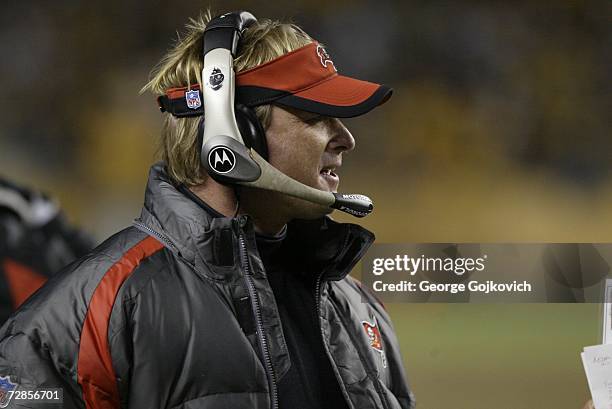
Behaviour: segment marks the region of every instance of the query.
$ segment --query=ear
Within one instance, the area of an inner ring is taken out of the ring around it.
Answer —
[[[255,112],[255,110],[243,104],[235,104],[235,114],[238,127],[246,146],[252,148],[260,154],[264,159],[268,160],[268,149],[265,135],[265,131]]]

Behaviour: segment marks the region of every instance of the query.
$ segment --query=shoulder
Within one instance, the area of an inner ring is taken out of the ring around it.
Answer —
[[[67,364],[69,372],[76,373],[76,364],[75,360],[83,332],[100,321],[108,320],[116,295],[124,281],[149,258],[163,249],[163,245],[154,238],[135,228],[130,227],[112,236],[92,251],[66,267],[49,280],[16,311],[0,329],[0,341],[9,340],[20,334],[36,345],[45,345],[54,361]]]
[[[99,291],[101,286],[119,285],[146,259],[164,247],[159,241],[135,228],[131,227],[118,232],[90,252],[67,266],[53,277],[44,285],[17,310],[12,319],[19,318],[21,322],[30,322],[29,315],[34,315],[45,318],[41,313],[48,309],[60,308],[64,309],[61,316],[78,315],[85,313],[92,298]]]

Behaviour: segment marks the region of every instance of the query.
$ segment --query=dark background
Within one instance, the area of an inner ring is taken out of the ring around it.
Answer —
[[[159,1],[4,1],[0,17],[2,97],[0,101],[0,174],[42,189],[56,196],[71,218],[101,239],[129,224],[139,211],[161,119],[152,95],[138,95],[149,73],[189,18],[210,5],[217,13],[244,8],[258,16],[293,20],[326,45],[340,72],[391,85],[396,91],[389,103],[364,117],[346,121],[357,140],[357,149],[347,157],[341,172],[344,191],[364,192],[375,199],[376,212],[362,223],[377,233],[379,242],[612,242],[612,2],[561,1],[557,2],[478,2],[300,1],[292,3]],[[421,409],[465,408],[476,409],[578,408],[587,398],[587,388],[579,356],[582,346],[598,343],[599,311],[597,305],[389,305],[398,330],[408,370]]]

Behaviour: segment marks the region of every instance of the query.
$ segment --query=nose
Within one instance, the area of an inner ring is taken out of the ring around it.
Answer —
[[[344,152],[352,151],[355,147],[355,140],[351,133],[339,119],[335,118],[331,122],[331,132],[333,136],[328,144],[328,149],[338,154]]]

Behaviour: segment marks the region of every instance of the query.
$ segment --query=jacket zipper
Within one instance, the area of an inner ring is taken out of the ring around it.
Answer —
[[[321,289],[321,284],[323,273],[320,273],[316,280],[315,295],[315,299],[317,315],[321,335],[323,344],[332,365],[336,365],[331,357],[331,352],[328,347],[325,341],[325,334],[324,334],[320,319]],[[380,384],[379,385],[380,379],[373,379],[372,381],[376,390],[381,398],[382,403],[384,408],[389,408],[389,405]],[[360,360],[361,358],[365,367],[369,368],[367,361],[363,361],[360,353]],[[341,379],[338,379],[338,382],[341,383]],[[348,402],[350,407],[352,405]]]
[[[133,222],[133,225],[141,230],[143,230],[147,233],[155,237],[156,238],[168,247],[173,250],[177,252],[178,252],[178,250],[174,244],[165,236],[152,229],[144,224],[140,222]]]
[[[257,294],[253,277],[247,253],[246,245],[243,234],[240,232],[239,239],[240,255],[242,264],[245,270],[245,276],[250,297],[255,317],[257,329],[257,333],[266,371],[270,382],[270,386],[272,409],[278,409],[278,394],[275,374],[270,355],[268,344],[265,336],[259,298]]]

